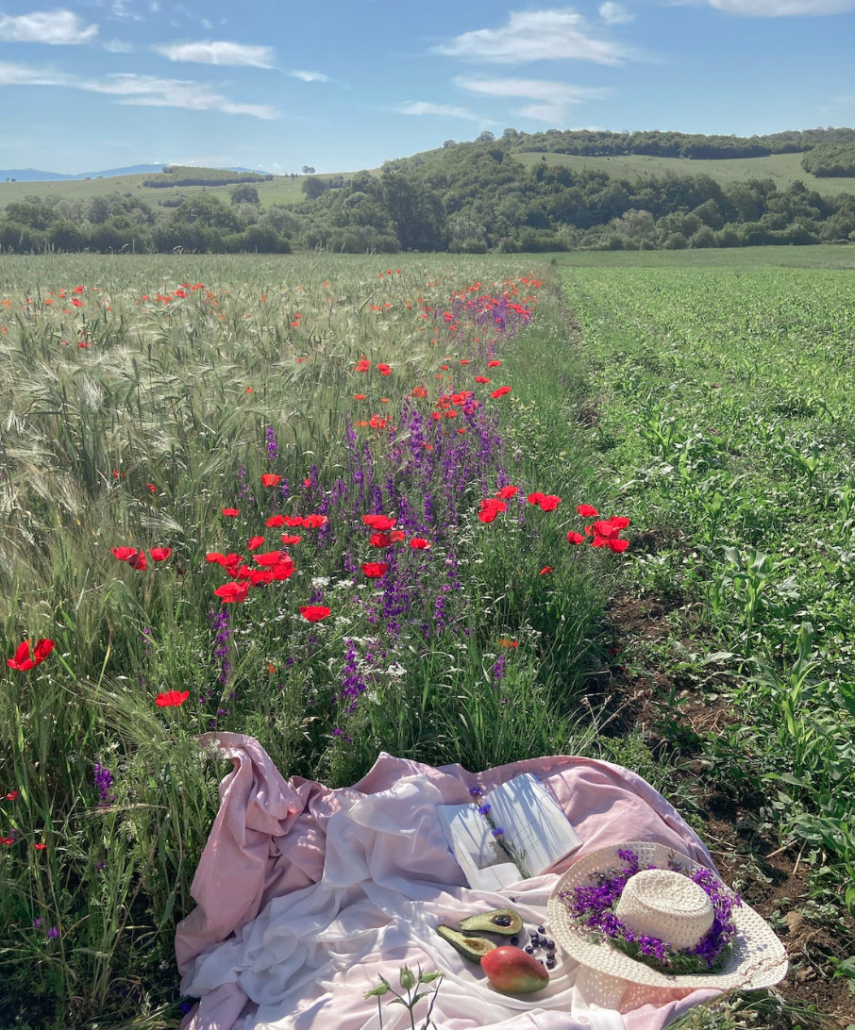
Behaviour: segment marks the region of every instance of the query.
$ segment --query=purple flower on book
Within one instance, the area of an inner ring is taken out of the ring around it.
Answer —
[[[479,814],[483,815],[487,815],[491,810],[491,805],[488,803],[484,803],[486,804],[481,805],[478,809]]]
[[[493,828],[492,833],[493,837],[497,838],[501,838],[505,831],[501,828]]]
[[[483,792],[481,789],[482,788],[474,787],[469,790],[470,796],[477,798],[482,796]]]

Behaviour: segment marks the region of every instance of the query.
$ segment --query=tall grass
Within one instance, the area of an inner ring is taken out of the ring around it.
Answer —
[[[381,749],[437,765],[457,760],[475,769],[536,754],[576,750],[583,732],[583,679],[597,649],[592,634],[620,556],[567,545],[566,530],[580,528],[575,504],[606,501],[572,417],[577,396],[556,300],[522,268],[480,260],[405,259],[391,269],[374,259],[71,259],[7,259],[0,270],[0,397],[5,412],[0,452],[0,644],[9,657],[23,639],[51,638],[57,649],[33,671],[0,670],[0,798],[0,833],[12,841],[0,849],[0,918],[6,927],[0,1024],[51,1026],[174,1025],[177,1009],[171,951],[175,922],[191,909],[190,882],[216,810],[216,783],[224,771],[197,742],[205,731],[234,730],[256,735],[282,770],[343,786],[365,773]],[[206,554],[237,552],[249,562],[248,537],[266,536],[258,553],[281,549],[283,531],[303,538],[287,548],[296,565],[290,579],[252,588],[246,603],[222,605],[213,590],[230,579]],[[393,514],[407,537],[386,550],[373,547],[362,514]],[[139,571],[110,552],[121,546],[171,548],[170,558]],[[478,520],[479,502],[507,483],[521,489],[494,523]],[[329,518],[320,528],[267,527],[270,517],[314,513]],[[563,497],[559,511],[544,513],[524,500],[535,489]],[[328,605],[331,617],[313,626],[299,615],[304,604]],[[157,707],[155,697],[170,691],[190,692],[181,707]],[[380,579],[367,579],[359,566],[370,559],[391,566]],[[436,406],[437,397],[472,389],[474,398]],[[282,476],[275,488],[261,486],[263,472]],[[513,386],[510,397],[490,398],[501,383]],[[429,540],[428,550],[408,547],[412,536]]]

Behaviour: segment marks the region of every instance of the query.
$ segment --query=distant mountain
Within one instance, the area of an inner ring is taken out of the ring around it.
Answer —
[[[129,175],[158,173],[164,168],[164,164],[141,164],[133,166],[73,174],[51,172],[33,169],[0,169],[0,183],[8,179],[13,179],[19,182],[55,181],[66,181],[99,178],[106,178]],[[254,172],[258,170],[240,167],[231,167],[225,170],[237,172]]]

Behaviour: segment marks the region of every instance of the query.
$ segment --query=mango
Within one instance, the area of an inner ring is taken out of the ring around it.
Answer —
[[[532,956],[520,949],[504,945],[489,952],[481,958],[481,965],[491,985],[501,992],[512,995],[533,993],[546,987],[549,982],[549,975],[545,967]]]

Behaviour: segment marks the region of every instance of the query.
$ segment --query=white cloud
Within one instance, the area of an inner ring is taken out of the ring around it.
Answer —
[[[513,112],[523,117],[553,123],[563,120],[566,107],[571,104],[579,104],[588,100],[605,98],[608,94],[608,89],[582,87],[551,81],[520,79],[472,79],[459,77],[454,81],[458,87],[482,95],[494,97],[520,97],[538,101]]]
[[[116,39],[112,40],[108,40],[103,43],[103,49],[112,53],[130,53],[134,52],[135,48],[132,44],[119,40]]]
[[[599,6],[599,15],[607,25],[615,25],[626,24],[634,21],[635,16],[622,5],[611,0],[607,0]]]
[[[35,12],[15,17],[0,14],[0,41],[7,42],[40,43],[51,45],[77,45],[89,43],[98,34],[98,26],[94,24],[86,26],[76,14],[66,9],[50,12]]]
[[[272,48],[265,46],[246,45],[225,41],[200,41],[189,43],[157,46],[152,49],[171,60],[225,66],[250,66],[268,69],[273,67],[274,54]]]
[[[330,77],[322,73],[302,70],[298,70],[288,73],[293,77],[305,82],[320,82],[325,83],[330,81]]]
[[[0,87],[7,85],[52,86],[110,95],[118,98],[117,103],[135,106],[171,107],[200,111],[212,110],[235,115],[247,115],[269,121],[279,117],[279,112],[268,106],[237,103],[215,92],[207,84],[185,80],[163,79],[152,76],[129,74],[110,75],[100,79],[88,79],[73,75],[22,65],[0,62]]]
[[[437,104],[429,102],[416,102],[410,101],[402,104],[393,109],[399,113],[409,115],[429,115],[459,118],[475,121],[483,121],[477,115],[464,108],[448,105]]]
[[[468,32],[456,37],[450,43],[433,48],[435,53],[486,63],[514,64],[545,59],[577,59],[612,65],[619,64],[630,55],[630,50],[622,44],[592,37],[586,19],[572,8],[511,13],[506,25],[498,29],[484,29]]]
[[[855,0],[707,0],[711,7],[723,11],[744,16],[767,17],[803,16],[818,16],[838,14],[855,10]]]

